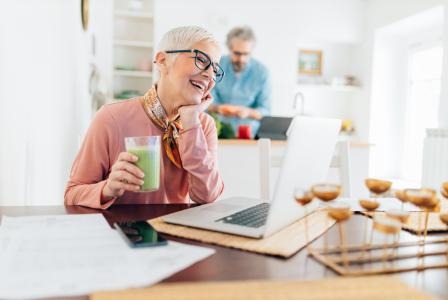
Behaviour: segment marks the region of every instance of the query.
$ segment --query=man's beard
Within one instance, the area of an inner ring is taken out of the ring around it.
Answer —
[[[232,62],[233,70],[237,73],[242,71],[246,67],[246,63],[240,62]]]

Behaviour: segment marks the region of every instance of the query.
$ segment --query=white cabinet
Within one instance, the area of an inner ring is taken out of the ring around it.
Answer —
[[[113,88],[112,86],[114,100],[118,101],[118,98],[128,98],[134,95],[142,95],[149,89],[152,84],[152,67],[154,40],[154,0],[114,0],[113,21]]]

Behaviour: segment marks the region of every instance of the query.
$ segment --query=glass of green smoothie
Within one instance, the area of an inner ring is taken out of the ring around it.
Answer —
[[[142,192],[149,192],[158,190],[160,185],[160,157],[161,147],[160,136],[144,136],[140,137],[126,137],[125,140],[126,151],[138,157],[138,161],[134,163],[145,175],[143,179],[144,182],[140,190]]]

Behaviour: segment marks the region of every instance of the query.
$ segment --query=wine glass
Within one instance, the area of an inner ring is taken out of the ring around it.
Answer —
[[[314,198],[314,194],[309,191],[301,188],[295,188],[294,191],[294,195],[293,195],[296,202],[304,208],[304,214],[305,234],[306,242],[307,246],[309,244],[308,227],[308,212],[307,208],[309,203],[311,203]]]
[[[334,200],[341,194],[342,190],[340,185],[324,183],[322,184],[316,184],[311,187],[311,191],[315,197],[319,199],[324,202],[329,202]],[[324,236],[324,253],[326,253],[328,248],[328,231],[327,231]],[[328,228],[328,218],[329,217],[325,218],[325,228]],[[327,206],[327,211],[328,209],[328,204]]]

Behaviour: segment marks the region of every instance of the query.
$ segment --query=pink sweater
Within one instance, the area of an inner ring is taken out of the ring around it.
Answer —
[[[152,192],[125,192],[123,196],[103,204],[100,203],[101,193],[112,167],[120,152],[125,151],[124,138],[134,136],[162,135],[162,131],[153,124],[146,114],[140,102],[136,98],[117,103],[103,106],[97,113],[87,133],[82,146],[73,164],[64,199],[66,205],[81,205],[89,207],[105,209],[114,204],[125,204],[188,203],[189,198],[198,203],[206,203],[215,201],[223,190],[224,185],[218,170],[217,155],[217,137],[215,124],[212,118],[204,112],[200,114],[200,124],[192,128],[180,131],[179,149],[184,169],[179,169],[170,161],[162,147],[160,190]]]

